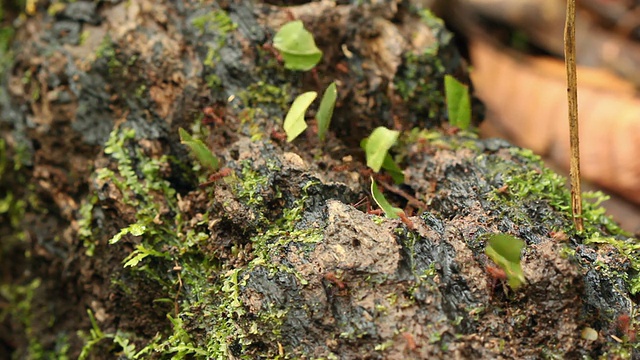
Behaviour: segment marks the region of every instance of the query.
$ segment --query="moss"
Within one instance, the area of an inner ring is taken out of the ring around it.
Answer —
[[[292,98],[292,94],[291,85],[285,84],[280,87],[265,81],[258,81],[238,93],[237,96],[240,101],[241,105],[244,109],[240,111],[241,131],[250,137],[252,141],[258,141],[265,137],[265,128],[272,127],[267,124],[273,121],[282,122],[281,116],[288,111],[289,104]]]
[[[13,319],[14,324],[19,324],[16,330],[24,333],[23,337],[28,340],[28,345],[23,351],[14,354],[14,358],[43,359],[48,359],[52,358],[61,359],[68,359],[67,354],[69,347],[67,338],[64,334],[60,334],[57,339],[55,348],[51,350],[45,350],[38,338],[38,331],[34,329],[35,318],[42,315],[42,310],[33,308],[33,301],[36,294],[41,285],[41,279],[35,278],[28,283],[23,285],[11,284],[4,284],[0,285],[0,296],[8,302],[8,306],[0,308],[0,322],[4,322],[5,318],[9,316]]]
[[[222,82],[220,78],[215,74],[210,74],[206,76],[205,80],[209,89],[213,90],[213,91],[222,89]]]
[[[242,168],[242,179],[239,183],[236,192],[239,199],[242,200],[251,206],[263,206],[263,197],[260,195],[265,191],[265,187],[268,186],[268,179],[264,176],[260,176],[256,171],[252,169],[249,162],[244,162]]]
[[[172,216],[177,210],[176,192],[163,177],[162,169],[167,167],[168,157],[151,158],[142,151],[135,141],[135,131],[131,129],[115,129],[106,144],[105,151],[115,162],[113,168],[101,168],[96,171],[96,181],[104,183],[112,183],[120,193],[122,203],[133,209],[135,221],[118,232],[109,242],[116,244],[125,236],[129,234],[140,237],[141,241],[123,262],[123,266],[137,278],[156,283],[158,288],[171,292],[178,281],[173,273],[167,275],[166,270],[176,259],[168,249],[177,247],[180,243],[177,233],[182,225],[182,215]],[[93,328],[85,338],[87,342],[83,352],[88,357],[94,351],[105,351],[105,338],[113,345],[108,347],[109,351],[134,353],[135,349],[132,341],[141,341],[135,335],[118,332],[111,334],[102,334],[93,320]],[[80,209],[79,236],[83,240],[89,256],[99,244],[91,228],[93,208],[101,197],[100,193],[91,194]],[[130,296],[137,296],[129,290],[130,283],[114,278],[112,282],[114,286]],[[167,293],[167,299],[172,298],[172,294]],[[98,342],[100,347],[93,348]]]
[[[308,198],[307,191],[318,183],[308,180],[300,190],[303,195],[290,201],[280,213],[272,214],[264,196],[266,190],[272,191],[269,178],[259,169],[253,169],[248,161],[240,164],[241,176],[228,178],[228,185],[238,201],[252,208],[258,215],[265,230],[252,235],[248,240],[253,249],[247,262],[241,266],[228,264],[209,250],[214,239],[207,229],[221,214],[211,212],[217,207],[212,207],[194,223],[191,215],[183,212],[174,204],[175,192],[157,171],[164,158],[150,159],[136,146],[134,132],[128,129],[114,130],[104,150],[115,162],[112,167],[98,170],[98,180],[112,182],[122,195],[125,203],[135,209],[136,222],[122,229],[112,240],[115,247],[128,234],[137,236],[135,249],[123,262],[126,269],[156,283],[165,293],[164,297],[156,300],[174,302],[177,312],[167,315],[171,329],[168,335],[156,337],[139,349],[132,344],[137,340],[136,335],[100,334],[94,327],[92,335],[87,336],[87,344],[112,342],[111,350],[121,354],[125,347],[117,344],[117,340],[129,347],[128,352],[134,356],[158,356],[162,358],[227,358],[232,355],[242,358],[261,356],[272,358],[281,355],[282,349],[275,346],[287,313],[275,304],[265,303],[257,314],[249,314],[243,302],[243,289],[256,273],[264,273],[267,277],[283,273],[293,275],[302,286],[307,282],[290,265],[279,262],[285,252],[298,251],[303,255],[309,253],[322,238],[322,229],[302,227],[302,218]],[[83,208],[85,224],[90,223],[91,198]],[[161,214],[163,206],[172,208],[172,218],[151,216]],[[280,199],[283,194],[277,189],[269,194],[269,201]],[[243,250],[234,244],[234,255],[240,257]],[[114,284],[126,291],[126,285],[114,278]],[[268,168],[278,172],[277,164],[269,164]],[[86,349],[88,356],[95,349],[89,345]],[[167,268],[174,268],[178,263],[179,269],[167,272]]]
[[[24,215],[25,205],[26,205],[24,201],[20,199],[16,199],[14,195],[11,191],[7,191],[2,199],[0,197],[0,216],[4,216],[8,217],[8,222],[12,228],[17,229],[21,222]],[[6,176],[10,162],[9,162],[7,149],[4,139],[0,139],[0,184],[3,184],[6,180]]]
[[[453,135],[448,135],[444,133],[439,129],[426,129],[415,127],[410,130],[401,134],[398,141],[397,149],[402,149],[409,150],[411,145],[416,144],[443,149],[457,150],[458,149],[470,149],[476,151],[480,151],[478,129],[474,128],[467,130],[462,130]],[[405,155],[401,150],[395,160],[400,163]]]
[[[535,155],[530,149],[511,148],[511,152],[514,157],[523,166],[513,166],[507,163],[494,167],[494,173],[490,177],[500,174],[508,190],[505,196],[498,188],[489,196],[489,200],[505,202],[511,208],[518,208],[519,204],[532,201],[546,201],[558,212],[553,216],[562,216],[567,223],[571,223],[571,195],[569,190],[566,186],[566,179],[544,166],[539,156]],[[597,234],[628,235],[606,214],[606,210],[599,205],[606,200],[606,196],[600,192],[588,192],[583,194],[583,217],[585,224],[585,230],[581,235],[588,238]],[[575,228],[562,229],[569,233],[575,233]]]
[[[120,331],[113,333],[104,333],[99,327],[93,314],[90,310],[86,310],[92,326],[88,334],[82,331],[79,331],[79,336],[85,339],[85,343],[78,358],[80,360],[87,359],[94,350],[97,345],[105,340],[109,340],[112,344],[110,347],[109,352],[128,359],[132,359],[137,355],[135,351],[135,345],[130,342],[131,335]]]
[[[66,1],[62,2],[63,1],[56,1],[52,3],[51,3],[47,9],[47,12],[49,16],[54,16],[65,9],[66,7]]]
[[[147,86],[143,84],[141,84],[136,88],[134,96],[137,98],[141,98],[142,97],[146,94]]]
[[[408,53],[404,57],[402,66],[394,80],[395,85],[398,93],[405,102],[413,104],[412,110],[417,111],[429,118],[437,118],[443,115],[445,101],[443,92],[441,90],[441,84],[430,74],[424,74],[437,68],[439,64],[432,64],[438,59],[430,54],[419,55]],[[420,104],[415,100],[422,99]]]
[[[259,82],[252,84],[238,94],[237,95],[246,106],[254,108],[266,105],[275,105],[279,111],[284,113],[288,109],[288,105],[291,99],[291,87],[288,83],[280,87],[264,81],[259,81]]]
[[[203,64],[208,67],[214,67],[219,58],[218,52],[225,44],[228,33],[236,29],[237,25],[233,22],[226,12],[219,10],[214,10],[199,16],[192,19],[191,24],[199,31],[201,35],[210,34],[214,34],[217,39],[214,43],[209,43],[209,46],[207,54]]]
[[[403,55],[402,63],[394,77],[394,84],[398,94],[406,103],[409,109],[409,121],[414,124],[419,124],[422,128],[425,121],[429,121],[427,128],[438,124],[446,118],[446,107],[443,82],[445,74],[454,73],[460,62],[449,59],[448,49],[453,35],[445,29],[444,23],[427,10],[419,12],[423,23],[428,27],[436,40],[431,47],[427,47],[420,53],[409,52]]]
[[[2,225],[4,233],[0,242],[0,262],[6,254],[10,254],[14,248],[24,241],[25,237],[25,228],[23,223],[26,212],[30,207],[35,211],[38,207],[37,199],[32,184],[27,184],[25,186],[17,187],[13,184],[25,184],[25,179],[23,168],[23,160],[24,152],[19,150],[23,148],[13,149],[8,149],[4,140],[0,138],[0,193],[3,194],[0,198],[0,223]],[[10,153],[10,150],[14,151],[13,157]]]
[[[93,233],[93,212],[94,206],[97,202],[99,198],[95,195],[93,195],[83,202],[78,211],[78,229],[77,234],[79,239],[83,241],[83,245],[86,249],[85,254],[90,257],[94,255],[95,249],[98,242]]]
[[[228,14],[221,10],[215,10],[197,17],[192,20],[192,25],[196,28],[202,33],[208,32],[213,30],[218,32],[222,35],[225,35],[230,32],[236,29],[237,25],[232,21]]]
[[[109,34],[103,37],[95,52],[95,59],[92,65],[92,73],[101,75],[109,84],[110,91],[112,95],[117,95],[116,99],[122,100],[127,99],[132,99],[146,101],[143,96],[148,96],[149,92],[147,87],[150,82],[145,73],[137,70],[143,65],[139,64],[140,60],[140,55],[130,49],[124,50],[120,48],[118,43],[115,43]]]
[[[0,211],[0,230],[2,234],[0,242],[0,269],[4,276],[0,281],[0,323],[11,328],[11,333],[6,333],[8,341],[14,340],[21,346],[15,350],[14,358],[44,359],[53,358],[66,359],[69,346],[67,335],[62,333],[56,337],[54,347],[45,347],[44,343],[52,341],[51,337],[42,335],[49,333],[54,320],[45,308],[35,305],[37,300],[44,295],[41,286],[42,280],[34,274],[38,271],[33,268],[32,247],[28,241],[27,232],[30,228],[25,221],[25,213],[38,214],[45,211],[39,204],[34,185],[26,181],[27,169],[23,166],[30,161],[30,156],[22,145],[9,149],[4,139],[0,138]]]
[[[320,242],[323,238],[321,229],[297,229],[296,226],[301,219],[302,212],[304,208],[304,204],[307,199],[306,194],[290,208],[284,209],[281,217],[276,220],[269,226],[267,231],[252,238],[251,241],[254,246],[254,254],[263,260],[259,262],[265,262],[264,266],[266,266],[271,274],[282,271],[291,273],[291,269],[286,267],[279,266],[275,260],[283,258],[289,245],[294,244],[300,246],[299,251],[304,252],[307,250],[311,250],[314,246],[306,246]],[[300,276],[299,281],[304,281]]]
[[[11,27],[0,27],[0,74],[6,74],[6,71],[12,62],[13,56],[13,52],[10,46],[14,36],[15,30]],[[4,89],[0,91],[5,91]]]
[[[174,207],[175,190],[171,188],[170,184],[159,175],[160,170],[168,161],[166,156],[156,159],[152,159],[145,156],[140,148],[136,147],[130,150],[130,145],[135,137],[135,129],[117,129],[112,132],[108,141],[106,142],[104,152],[116,160],[117,164],[117,174],[108,168],[103,168],[97,171],[98,179],[110,179],[122,193],[125,203],[134,206],[145,204],[154,206],[147,211],[159,212],[159,205],[154,202],[155,197],[152,192],[158,192],[165,195],[170,207]],[[133,159],[137,160],[135,165]]]
[[[559,217],[563,219],[562,223],[572,224],[571,194],[566,185],[566,179],[544,166],[539,156],[535,155],[531,150],[512,148],[511,152],[513,156],[523,162],[524,166],[520,167],[507,164],[503,167],[496,167],[496,173],[500,173],[504,180],[508,193],[503,195],[497,188],[489,197],[492,201],[504,202],[509,209],[516,209],[527,208],[522,204],[540,201],[546,201],[557,211],[547,216]],[[561,230],[582,240],[585,245],[596,246],[609,245],[616,249],[621,256],[623,261],[627,261],[630,265],[627,271],[615,270],[606,264],[601,264],[599,272],[609,278],[625,278],[629,291],[632,295],[640,292],[640,247],[637,240],[621,229],[606,212],[601,203],[609,198],[600,192],[585,192],[583,196],[583,210],[584,232],[578,233],[572,225]],[[530,217],[525,214],[521,214],[521,223]],[[574,251],[564,251],[565,257],[576,253]],[[513,219],[518,221],[518,214],[510,214]]]
[[[631,269],[629,273],[618,274],[618,276],[622,276],[627,282],[629,286],[629,292],[633,295],[640,293],[640,244],[637,239],[629,238],[617,238],[610,236],[603,236],[595,234],[592,237],[585,239],[584,244],[594,246],[598,246],[598,244],[606,244],[610,245],[618,251],[629,263]],[[608,269],[608,265],[603,264],[605,270]]]
[[[117,68],[122,68],[123,64],[117,59],[115,47],[113,41],[109,34],[105,35],[97,49],[95,54],[97,59],[106,59],[110,72],[111,73],[115,72]]]
[[[628,344],[624,343],[614,343],[608,351],[598,358],[602,360],[607,359],[615,359],[628,360],[633,359],[633,353],[629,348]],[[638,348],[639,344],[635,344],[634,348]]]
[[[252,354],[250,358],[257,356],[275,357],[281,351],[272,347],[258,351],[252,347],[253,342],[259,341],[265,344],[276,344],[280,327],[286,315],[284,311],[270,304],[264,304],[256,319],[247,313],[241,299],[241,288],[247,285],[253,271],[266,267],[271,274],[277,271],[293,272],[293,270],[273,260],[281,257],[280,252],[290,243],[304,244],[315,243],[321,239],[320,230],[296,230],[306,197],[302,197],[294,207],[284,210],[283,216],[268,226],[269,230],[253,237],[250,241],[254,246],[254,258],[243,267],[228,269],[225,264],[217,265],[211,264],[220,277],[213,283],[207,280],[212,268],[202,263],[202,259],[195,252],[187,250],[179,261],[184,268],[182,280],[186,289],[190,289],[189,293],[184,294],[184,305],[178,317],[171,317],[174,329],[174,333],[161,343],[153,344],[145,352],[161,352],[165,354],[172,354],[172,358],[181,358],[188,355],[197,358],[227,358],[233,354],[247,354],[247,348],[256,353]],[[266,182],[256,174],[245,170],[250,179],[248,184],[238,186],[239,192],[238,196],[257,205],[262,202],[258,199],[248,197],[246,190],[255,189]],[[249,358],[248,354],[239,358]]]

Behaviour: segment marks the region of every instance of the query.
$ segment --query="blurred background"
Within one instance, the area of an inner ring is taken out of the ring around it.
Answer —
[[[472,76],[477,94],[487,105],[487,118],[481,129],[484,137],[503,137],[520,146],[530,148],[545,158],[551,168],[568,176],[569,158],[569,146],[565,65],[563,61],[563,42],[566,0],[434,0],[429,4],[439,16],[443,17],[460,38],[462,48],[467,49],[472,68]],[[577,0],[577,22],[576,27],[578,70],[578,92],[583,190],[602,190],[613,197],[604,203],[613,217],[628,231],[640,233],[640,97],[638,90],[640,83],[640,0]]]

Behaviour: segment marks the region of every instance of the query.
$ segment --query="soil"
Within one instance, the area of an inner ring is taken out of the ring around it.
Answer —
[[[470,358],[638,358],[637,329],[638,274],[637,241],[623,232],[595,205],[585,205],[586,232],[576,233],[571,223],[569,194],[563,179],[544,167],[532,153],[497,139],[480,140],[474,132],[448,126],[443,84],[445,73],[469,84],[466,65],[442,22],[415,4],[390,1],[356,5],[315,2],[295,5],[243,2],[118,0],[97,2],[78,1],[40,9],[17,28],[0,97],[0,218],[0,358],[336,358],[345,359]],[[326,142],[319,141],[311,107],[308,131],[290,143],[283,138],[282,120],[295,96],[306,91],[321,91],[334,80],[338,85],[338,101]],[[287,71],[270,45],[277,28],[291,19],[301,19],[325,55],[313,72]],[[359,143],[380,125],[403,132],[392,153],[404,171],[405,183],[395,185],[388,175],[371,172]],[[484,250],[493,233],[507,233],[526,241],[520,264],[528,284],[514,291],[496,271]],[[221,163],[221,169],[206,169],[193,159],[177,134],[181,127],[205,143]],[[372,178],[383,189],[388,200],[407,215],[400,220],[370,213],[375,204],[369,195]],[[474,126],[482,121],[482,104],[473,99]],[[595,340],[582,333],[596,331]]]

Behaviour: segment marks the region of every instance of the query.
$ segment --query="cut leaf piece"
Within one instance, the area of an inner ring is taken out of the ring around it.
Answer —
[[[190,150],[192,154],[199,162],[202,166],[211,170],[216,171],[219,165],[219,160],[208,148],[201,140],[197,139],[193,139],[191,135],[187,133],[183,128],[179,128],[179,132],[181,143],[187,146]]]
[[[386,170],[391,176],[395,184],[400,184],[404,183],[404,172],[397,164],[389,153],[387,153],[382,164],[382,168]]]
[[[325,140],[326,133],[328,130],[334,109],[337,97],[337,92],[336,83],[332,82],[327,88],[324,93],[317,113],[316,117],[318,121],[318,135],[321,141]]]
[[[274,37],[273,43],[274,47],[279,51],[282,56],[284,62],[285,68],[292,70],[306,71],[315,67],[322,57],[322,51],[317,48],[312,34],[304,28],[302,21],[299,20],[288,23],[281,27]]]
[[[392,206],[387,200],[382,193],[378,188],[376,183],[371,176],[371,190],[372,196],[377,205],[384,211],[387,217],[392,219],[399,218],[399,213],[403,212],[403,210]]]
[[[298,136],[308,127],[304,120],[304,116],[308,108],[317,96],[316,92],[312,91],[301,94],[297,97],[292,104],[290,109],[285,118],[283,127],[287,136],[287,141],[290,142],[294,140]]]
[[[386,170],[391,176],[395,184],[402,184],[404,181],[404,172],[397,164],[389,153],[387,153],[383,161],[381,168]],[[365,151],[368,142],[368,138],[363,138],[360,143],[360,147]]]
[[[366,141],[365,150],[367,161],[367,166],[374,170],[374,172],[378,172],[382,166],[389,149],[395,144],[399,136],[399,131],[391,130],[384,127],[377,127],[371,134]]]
[[[450,124],[463,130],[465,130],[469,127],[471,120],[471,105],[468,87],[460,82],[451,75],[445,75],[445,93]]]
[[[507,278],[508,285],[515,290],[526,282],[520,263],[520,255],[524,245],[524,241],[507,234],[490,234],[485,251],[486,255],[490,257],[501,269],[505,271]]]

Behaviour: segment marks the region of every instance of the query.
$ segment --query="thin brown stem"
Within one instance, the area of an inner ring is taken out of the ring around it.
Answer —
[[[568,0],[564,37],[565,49],[564,48],[567,77],[568,105],[568,110],[570,137],[570,164],[571,194],[573,217],[574,224],[577,231],[583,231],[582,206],[582,199],[580,179],[579,129],[578,120],[577,85],[576,61],[575,26],[576,0]]]
[[[408,193],[394,186],[388,184],[383,181],[378,182],[384,189],[402,197],[407,200],[408,204],[418,209],[423,210],[427,208],[427,204],[424,203]]]

